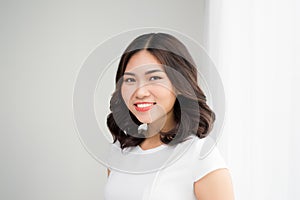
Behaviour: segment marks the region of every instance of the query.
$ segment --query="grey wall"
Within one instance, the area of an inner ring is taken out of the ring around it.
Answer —
[[[0,88],[1,92],[0,107],[0,131],[1,135],[0,144],[1,163],[0,168],[0,199],[10,200],[22,199],[39,200],[65,199],[63,200],[102,199],[103,189],[106,179],[106,169],[88,154],[81,144],[74,127],[72,111],[72,92],[78,70],[91,51],[100,43],[109,37],[123,31],[135,28],[152,26],[173,29],[186,34],[201,42],[203,22],[203,1],[181,1],[167,0],[161,1],[155,0],[147,1],[143,0],[107,1],[11,1],[0,1]]]

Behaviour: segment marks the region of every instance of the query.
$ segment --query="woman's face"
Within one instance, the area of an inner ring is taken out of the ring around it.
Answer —
[[[173,85],[165,72],[164,68],[155,57],[146,50],[142,50],[133,55],[130,59],[127,65],[124,73],[123,82],[121,88],[121,93],[124,101],[128,108],[135,116],[140,122],[149,124],[154,122],[159,119],[166,122],[163,127],[166,129],[168,125],[174,123],[174,119],[173,108],[176,98]]]

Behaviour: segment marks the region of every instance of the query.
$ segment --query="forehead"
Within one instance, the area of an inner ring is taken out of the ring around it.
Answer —
[[[151,69],[160,69],[164,71],[164,69],[163,67],[156,57],[149,52],[145,50],[143,50],[136,53],[130,58],[125,70],[125,72],[135,71],[139,71],[141,70],[143,71]]]

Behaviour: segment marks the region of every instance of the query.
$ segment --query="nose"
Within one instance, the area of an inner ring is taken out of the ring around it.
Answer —
[[[142,98],[146,97],[150,96],[150,92],[148,86],[145,84],[143,84],[139,86],[136,90],[134,94],[136,98],[140,99],[144,99]]]

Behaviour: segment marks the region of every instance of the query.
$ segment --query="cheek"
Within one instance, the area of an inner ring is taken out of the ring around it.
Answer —
[[[169,82],[167,82],[161,85],[161,87],[160,91],[161,91],[164,97],[165,98],[170,100],[171,102],[175,97],[176,99],[175,95],[176,97],[176,92],[175,92],[176,90],[174,86]]]
[[[165,95],[166,103],[166,104],[169,109],[174,107],[174,106],[176,99],[176,95],[174,89],[170,87],[168,90],[168,91],[165,92],[166,96]]]
[[[128,106],[129,104],[130,99],[133,93],[132,88],[127,86],[123,86],[125,85],[121,86],[121,95],[126,105]]]
[[[168,99],[167,97],[167,102],[166,103],[168,108],[171,109],[173,108],[176,100],[176,98],[172,92],[169,97]]]
[[[167,111],[168,109],[168,111],[173,108],[174,105],[176,100],[176,96],[174,91],[172,87],[168,87],[164,86],[165,87],[161,87],[156,90],[156,94],[157,96],[160,100],[160,102]]]

